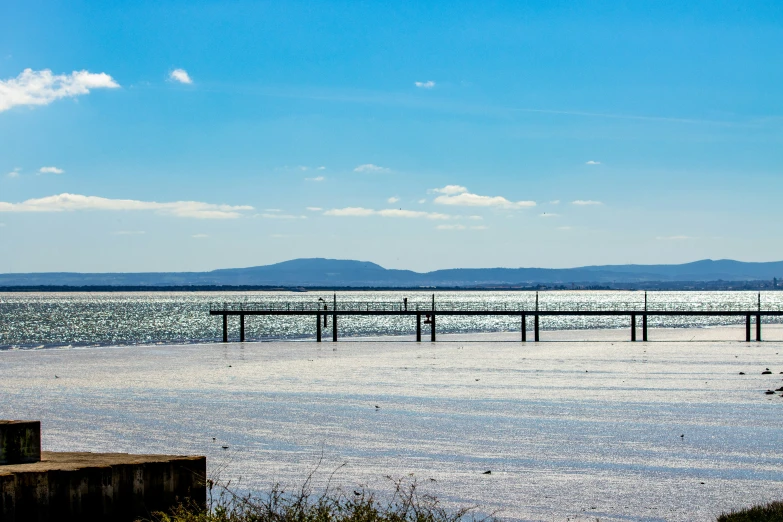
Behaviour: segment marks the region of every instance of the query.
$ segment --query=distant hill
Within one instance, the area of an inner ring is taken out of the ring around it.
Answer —
[[[744,281],[769,280],[778,277],[783,278],[783,261],[752,263],[729,260],[703,260],[679,265],[615,265],[591,266],[563,269],[521,268],[448,269],[422,273],[406,270],[387,269],[370,262],[316,258],[292,260],[270,265],[244,268],[220,269],[207,272],[87,273],[54,272],[50,273],[0,274],[0,287],[19,286],[271,286],[293,287],[298,286],[339,287],[413,287],[428,286],[445,287],[554,285],[662,282]]]

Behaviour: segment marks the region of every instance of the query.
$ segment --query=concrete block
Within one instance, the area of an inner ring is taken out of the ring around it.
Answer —
[[[0,420],[0,466],[14,464],[34,463],[41,460],[41,432],[40,421]]]
[[[206,506],[206,458],[201,456],[181,456],[43,452],[40,462],[35,463],[0,466],[0,521],[7,522],[37,521],[41,522],[68,521],[132,521],[142,518],[149,518],[153,511],[167,511],[179,503],[190,503]]]

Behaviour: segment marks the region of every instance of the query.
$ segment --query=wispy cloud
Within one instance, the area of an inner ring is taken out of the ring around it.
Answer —
[[[559,217],[560,215],[556,213],[548,213],[544,212],[544,213],[539,214],[539,217],[546,218],[548,218]]]
[[[320,182],[325,180],[326,178],[323,176],[317,176],[315,177],[309,177],[304,179],[308,181]]]
[[[324,166],[321,166],[317,167],[317,170],[326,170],[326,167]]]
[[[429,80],[424,82],[418,81],[414,82],[414,85],[419,88],[427,89],[431,89],[435,87],[436,83],[436,82]]]
[[[572,230],[572,227],[570,226],[561,226],[556,228],[559,230],[565,231]]]
[[[693,239],[692,237],[684,235],[674,235],[672,236],[660,236],[656,237],[656,240],[671,240],[675,241]]]
[[[143,235],[147,232],[143,231],[123,230],[119,231],[117,231],[113,232],[113,235],[119,235],[123,236],[128,235]]]
[[[179,68],[172,71],[169,76],[169,79],[183,84],[192,84],[193,82],[186,70]]]
[[[0,80],[0,112],[7,110],[15,106],[34,105],[47,105],[58,99],[88,94],[91,89],[108,88],[119,88],[119,84],[109,75],[105,73],[91,73],[85,70],[73,72],[69,75],[54,75],[51,70],[34,71],[28,68],[15,78],[7,80]]]
[[[159,213],[185,218],[208,219],[235,219],[242,216],[241,211],[253,210],[252,206],[223,205],[192,201],[165,202],[164,203],[124,199],[111,199],[101,197],[65,193],[36,199],[30,199],[20,203],[10,203],[0,201],[0,212],[51,212],[74,211],[155,211]]]
[[[512,201],[500,196],[486,196],[474,194],[467,191],[467,188],[457,185],[448,185],[442,188],[434,189],[432,191],[444,194],[433,199],[435,204],[462,206],[485,207],[517,208],[536,207],[536,201]]]
[[[400,199],[398,197],[394,196],[393,197],[389,197],[387,200],[388,203],[391,204],[397,203]]]
[[[600,161],[590,160],[585,163],[587,165],[600,165],[601,163]]]
[[[364,217],[376,215],[381,217],[400,218],[414,218],[438,220],[446,220],[454,218],[449,215],[438,213],[400,209],[385,209],[377,210],[360,207],[347,207],[345,208],[327,210],[324,215],[329,216],[352,217]]]
[[[574,205],[581,206],[598,205],[602,205],[603,203],[599,201],[589,200],[576,200],[571,202]]]
[[[363,164],[354,168],[354,172],[365,173],[383,173],[390,172],[391,169],[379,166],[372,164]]]
[[[201,233],[197,234],[195,234],[190,237],[198,239],[208,238],[209,236],[209,235]]]
[[[420,204],[424,204],[428,201],[425,199],[419,199],[418,202]]]
[[[324,210],[320,207],[306,207],[306,210],[314,212],[320,211]]]
[[[43,173],[44,174],[48,173],[55,174],[63,174],[65,171],[62,169],[52,166],[48,167],[43,167],[39,169],[39,173]]]
[[[11,171],[6,174],[6,177],[11,178],[18,178],[20,175],[21,168],[16,168],[15,169]]]
[[[560,204],[560,200],[553,200],[549,202],[549,204],[556,205]]]

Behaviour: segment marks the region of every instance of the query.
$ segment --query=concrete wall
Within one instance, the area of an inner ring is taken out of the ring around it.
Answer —
[[[0,420],[0,465],[28,463],[39,462],[41,457],[41,448],[40,421],[26,421]]]
[[[61,453],[43,452],[41,463],[0,466],[0,522],[53,521],[131,521],[148,516],[154,511],[167,511],[180,502],[193,502],[204,507],[206,503],[206,457],[76,453]]]

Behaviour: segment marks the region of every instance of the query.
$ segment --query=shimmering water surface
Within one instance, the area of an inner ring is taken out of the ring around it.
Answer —
[[[237,306],[317,307],[321,298],[329,307],[333,306],[334,295],[329,293],[257,292],[223,293],[151,292],[147,293],[0,293],[0,348],[31,348],[61,346],[120,345],[209,342],[222,338],[221,319],[208,314],[211,307]],[[647,309],[701,310],[720,310],[755,309],[758,305],[758,294],[754,292],[649,292]],[[592,291],[550,291],[538,293],[540,310],[565,309],[569,310],[644,309],[644,292]],[[536,292],[477,292],[439,292],[435,294],[436,308],[535,309]],[[314,318],[276,317],[247,317],[246,334],[248,340],[307,339],[315,336]],[[341,317],[339,328],[341,337],[380,335],[413,335],[415,327],[413,316]],[[341,292],[337,294],[337,306],[368,306],[401,307],[405,297],[410,309],[430,309],[432,301],[431,292]],[[442,317],[438,319],[438,332],[453,333],[519,331],[519,317]],[[629,317],[543,317],[541,327],[545,330],[564,330],[629,327]],[[743,318],[715,317],[653,317],[649,318],[651,327],[681,327],[738,324]],[[761,293],[761,306],[765,309],[783,310],[783,292]],[[238,317],[230,319],[232,335],[238,335]]]
[[[783,344],[776,342],[674,342],[716,332],[719,339],[742,338],[743,327],[657,330],[658,343],[617,342],[618,331],[591,332],[604,342],[497,343],[488,341],[516,339],[516,334],[457,334],[479,342],[453,342],[447,334],[437,343],[364,342],[336,343],[271,342],[261,343],[78,348],[0,351],[0,417],[42,419],[44,450],[205,454],[211,476],[219,475],[239,489],[267,489],[277,482],[296,488],[323,458],[313,487],[330,483],[349,492],[363,484],[382,494],[392,487],[385,476],[419,481],[423,491],[439,496],[450,506],[476,505],[512,520],[559,521],[710,521],[721,511],[780,498],[783,493],[782,397],[763,393],[783,385]],[[560,332],[562,339],[573,340],[586,332]]]
[[[320,297],[333,306],[332,294],[282,293],[162,293],[0,294],[0,412],[0,418],[42,419],[45,451],[116,451],[207,455],[209,472],[244,490],[268,489],[276,482],[298,487],[321,460],[313,485],[353,489],[364,485],[381,494],[391,488],[387,476],[416,481],[451,507],[477,505],[511,520],[558,521],[711,521],[721,511],[783,498],[783,396],[763,392],[783,386],[783,326],[764,324],[764,343],[744,343],[744,328],[727,318],[651,318],[651,343],[628,343],[628,318],[543,318],[545,343],[495,342],[520,340],[518,318],[440,317],[438,343],[402,343],[414,337],[414,319],[397,316],[340,319],[341,343],[277,342],[273,340],[314,339],[315,325],[301,318],[247,318],[248,338],[270,342],[215,344],[221,333],[221,318],[209,316],[210,306],[314,306]],[[648,309],[754,309],[759,295],[750,292],[666,293],[648,293]],[[643,309],[644,294],[635,292],[540,292],[539,309]],[[436,294],[436,306],[534,309],[534,292],[455,292]],[[338,304],[398,307],[407,296],[409,308],[431,306],[431,294],[407,292],[338,293]],[[762,309],[781,309],[780,293],[761,294]]]

